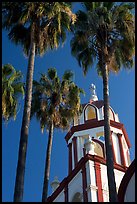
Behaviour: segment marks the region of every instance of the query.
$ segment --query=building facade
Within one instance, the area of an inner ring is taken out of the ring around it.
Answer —
[[[135,202],[135,158],[130,165],[122,179],[121,183],[119,187],[118,194],[118,198],[119,202]]]
[[[68,176],[63,179],[60,183],[55,179],[52,184],[54,187],[54,191],[51,196],[48,197],[48,202],[109,202],[108,180],[107,178],[106,155],[105,149],[104,130],[104,104],[103,100],[98,100],[95,90],[95,87],[92,83],[91,90],[91,99],[87,104],[83,104],[83,112],[79,118],[74,118],[74,123],[70,130],[65,137],[68,149]],[[130,154],[129,150],[131,145],[125,128],[123,124],[119,120],[118,116],[110,106],[109,110],[111,137],[112,145],[114,161],[114,171],[117,191],[118,191],[121,181],[127,169],[131,162],[130,159]]]

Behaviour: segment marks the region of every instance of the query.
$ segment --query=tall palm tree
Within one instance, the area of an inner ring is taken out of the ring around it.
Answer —
[[[109,86],[108,82],[109,76],[110,71],[118,72],[122,66],[129,69],[133,66],[133,59],[135,47],[135,35],[134,16],[132,12],[134,5],[133,3],[123,3],[119,4],[115,2],[83,2],[84,7],[86,10],[86,12],[79,10],[77,13],[77,21],[73,29],[73,33],[74,35],[71,41],[72,55],[74,55],[78,61],[83,70],[84,74],[86,75],[89,68],[92,67],[92,64],[97,62],[97,71],[99,75],[103,77],[103,86],[104,108],[104,132],[106,151],[106,160],[108,180],[109,192],[109,196],[110,202],[117,202],[117,197],[115,180],[113,162],[112,145],[110,137],[110,131],[109,108]]]
[[[2,117],[4,121],[8,121],[10,118],[14,118],[14,120],[16,119],[17,111],[19,103],[19,99],[21,95],[24,95],[24,84],[25,83],[21,82],[21,78],[23,77],[22,73],[20,71],[16,71],[14,67],[10,64],[6,64],[2,66]]]
[[[66,37],[66,31],[70,29],[70,24],[75,22],[75,15],[71,11],[71,3],[61,2],[2,2],[2,27],[9,31],[8,36],[13,42],[17,44],[21,44],[25,53],[28,57],[28,64],[26,80],[25,99],[23,116],[22,123],[20,139],[19,151],[17,169],[15,185],[14,196],[14,202],[21,202],[23,198],[24,184],[25,165],[26,161],[26,156],[28,140],[28,136],[30,120],[31,105],[32,93],[32,87],[34,67],[35,55],[43,55],[47,50],[57,48],[59,44],[64,42]]]
[[[40,123],[41,129],[43,133],[44,128],[47,128],[49,133],[46,155],[45,171],[44,178],[42,198],[42,202],[46,202],[47,198],[50,169],[50,163],[53,135],[54,128],[68,129],[69,128],[73,118],[77,115],[77,116],[81,113],[82,107],[80,103],[80,93],[84,93],[84,91],[77,86],[72,80],[73,74],[71,71],[65,71],[61,81],[57,75],[57,72],[55,68],[49,68],[46,76],[46,74],[41,74],[41,77],[39,81],[40,82],[34,81],[33,89],[32,102],[32,116],[36,116],[36,117]]]

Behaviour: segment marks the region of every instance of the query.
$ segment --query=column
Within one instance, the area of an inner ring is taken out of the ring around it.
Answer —
[[[102,185],[101,172],[100,163],[95,161],[94,165],[95,163],[95,169],[96,181],[96,185],[98,188],[97,192],[98,198],[98,202],[103,202],[103,194]]]
[[[126,163],[125,158],[124,151],[122,143],[122,134],[118,133],[117,135],[119,140],[120,153],[121,159],[121,164],[126,167]]]
[[[76,167],[76,165],[78,161],[77,148],[77,137],[73,137],[72,142],[73,142],[73,146],[74,156],[74,164]]]
[[[116,158],[114,146],[112,136],[113,131],[111,131],[110,139],[111,139],[112,146],[113,158],[115,164],[116,162]]]
[[[69,152],[69,168],[68,166],[69,170],[68,168],[69,175],[72,170],[72,143],[70,143],[68,144]]]

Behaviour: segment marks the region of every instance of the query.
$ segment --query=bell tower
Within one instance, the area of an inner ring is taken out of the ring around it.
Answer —
[[[96,93],[96,88],[94,84],[91,84],[90,91],[91,89],[91,96],[89,101],[87,104],[83,104],[83,111],[80,117],[74,119],[73,125],[70,130],[65,137],[68,149],[68,174],[58,186],[52,194],[52,195],[48,197],[48,202],[109,202],[109,196],[107,175],[106,158],[105,146],[104,133],[104,104],[103,100],[98,100]],[[112,142],[114,161],[114,170],[117,192],[120,185],[120,183],[127,169],[130,164],[130,155],[129,150],[131,145],[125,128],[123,124],[119,120],[118,116],[110,106],[109,112],[110,120],[111,138]]]

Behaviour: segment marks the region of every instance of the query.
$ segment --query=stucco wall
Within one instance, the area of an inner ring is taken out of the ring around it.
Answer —
[[[135,173],[134,173],[128,184],[125,195],[124,200],[124,202],[135,202]]]
[[[102,180],[103,196],[104,202],[109,202],[109,198],[108,185],[107,171],[107,167],[105,165],[101,164],[101,176]],[[114,171],[115,177],[117,192],[120,185],[122,179],[125,173],[120,171],[116,169],[114,169]]]
[[[120,150],[118,137],[116,133],[112,133],[112,138],[115,152],[116,160],[117,163],[120,164],[121,164],[121,159]]]
[[[82,194],[83,193],[82,184],[82,175],[80,170],[76,175],[71,181],[68,186],[68,192],[69,198],[69,202],[71,202],[73,197],[75,194],[75,193],[80,192]]]
[[[55,202],[64,202],[64,189],[56,198],[54,201]]]

